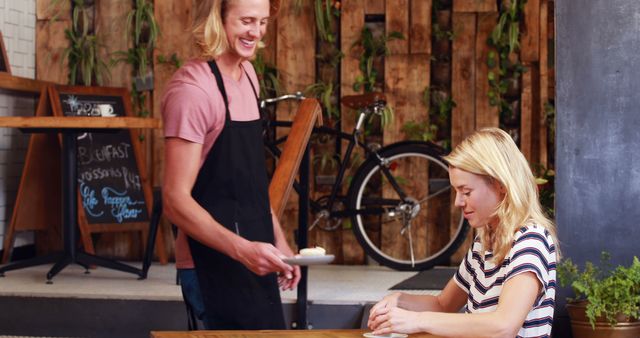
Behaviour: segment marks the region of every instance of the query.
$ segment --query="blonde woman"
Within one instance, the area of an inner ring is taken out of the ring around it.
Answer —
[[[368,324],[375,334],[427,332],[445,337],[549,337],[551,333],[555,294],[556,264],[559,254],[558,242],[554,224],[543,214],[538,198],[536,183],[528,163],[509,135],[496,127],[477,131],[466,139],[445,159],[449,164],[450,180],[456,194],[455,205],[461,208],[470,225],[476,230],[477,236],[457,272],[438,296],[413,295],[397,293],[386,296],[371,309]]]
[[[195,12],[193,37],[201,52],[201,58],[189,62],[179,69],[168,84],[162,102],[165,142],[165,168],[163,187],[165,214],[179,229],[176,245],[176,262],[183,285],[184,295],[208,329],[285,329],[278,286],[290,289],[296,286],[300,278],[300,270],[283,262],[281,258],[294,255],[277,220],[271,214],[262,139],[262,126],[258,106],[258,82],[255,71],[249,61],[254,55],[279,2],[272,0],[199,0]]]

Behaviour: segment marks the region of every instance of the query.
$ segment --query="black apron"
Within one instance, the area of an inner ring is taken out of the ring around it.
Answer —
[[[250,121],[232,121],[229,110],[228,100],[220,71],[213,60],[209,64],[224,100],[226,111],[225,125],[209,153],[199,173],[191,194],[197,202],[211,214],[214,219],[228,229],[247,240],[264,242],[274,244],[274,233],[268,194],[268,179],[265,164],[261,119]],[[189,243],[205,306],[205,326],[209,329],[284,329],[285,327],[276,273],[261,277],[248,270],[244,265],[220,252],[206,246],[189,237]],[[251,83],[254,93],[257,102],[255,87]]]

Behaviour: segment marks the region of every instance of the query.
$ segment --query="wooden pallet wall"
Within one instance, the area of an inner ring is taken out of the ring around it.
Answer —
[[[383,87],[394,113],[394,124],[383,131],[382,140],[385,144],[405,139],[400,127],[407,121],[426,120],[428,115],[421,96],[441,67],[433,67],[433,16],[451,22],[453,34],[450,59],[445,61],[450,65],[450,93],[455,104],[452,114],[451,140],[453,147],[476,129],[499,125],[498,109],[489,104],[487,56],[490,50],[486,42],[498,19],[498,0],[452,0],[450,13],[432,13],[433,0],[341,0],[340,4],[339,45],[344,54],[339,70],[340,96],[356,94],[352,86],[360,72],[358,58],[352,48],[363,28],[372,17],[382,18],[385,32],[398,31],[408,38],[387,43],[391,54],[385,58]],[[548,46],[553,39],[553,0],[528,0],[522,25],[521,50],[518,56],[528,69],[521,80],[519,106],[521,113],[519,142],[523,152],[531,162],[546,165],[551,152],[547,148],[548,139],[544,106],[554,98],[554,79],[553,64]],[[278,68],[282,87],[288,92],[299,91],[318,81],[316,53],[316,32],[313,0],[282,0],[281,12],[271,23],[266,38],[265,60]],[[187,39],[195,0],[182,1],[154,1],[156,18],[162,32],[154,58],[155,91],[152,100],[153,116],[160,118],[160,101],[165,85],[175,69],[167,64],[157,64],[156,56],[176,53],[184,62],[197,54]],[[37,15],[37,77],[66,84],[66,69],[51,66],[59,63],[61,54],[67,43],[63,32],[70,24],[69,10],[55,21],[45,8],[56,0],[38,0]],[[96,0],[97,27],[111,50],[126,49],[128,44],[122,37],[122,27],[115,24],[130,8],[132,0]],[[337,255],[339,263],[361,264],[366,259],[349,228],[331,232],[314,229],[309,237],[310,243],[324,246]],[[148,158],[155,187],[161,185],[163,169],[163,134],[156,130],[150,137],[151,148]],[[292,245],[297,224],[296,194],[292,195],[282,224]],[[130,75],[123,65],[112,70],[111,85],[129,86]],[[290,119],[297,106],[291,102],[279,105],[278,119]],[[349,131],[355,123],[354,114],[343,107],[341,121],[344,131]]]

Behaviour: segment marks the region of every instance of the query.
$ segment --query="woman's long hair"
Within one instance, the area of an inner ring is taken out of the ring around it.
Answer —
[[[536,224],[543,227],[550,233],[555,245],[558,260],[560,253],[555,224],[545,215],[539,201],[538,191],[535,179],[527,161],[514,142],[509,134],[499,128],[487,128],[475,132],[456,147],[445,159],[450,166],[497,181],[505,189],[505,195],[493,214],[500,221],[493,231],[486,227],[478,229],[478,234],[484,251],[490,249],[493,253],[494,263],[499,264],[504,260],[512,246],[515,234],[524,225]]]
[[[200,57],[207,59],[214,59],[221,55],[229,48],[228,41],[223,25],[226,14],[232,0],[197,0],[192,27],[192,33],[195,44],[199,47],[201,52]],[[280,4],[280,0],[270,0],[270,14],[273,18],[277,14]]]

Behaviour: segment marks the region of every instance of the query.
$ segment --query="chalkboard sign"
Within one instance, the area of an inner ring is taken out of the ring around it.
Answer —
[[[130,129],[106,132],[79,133],[77,140],[77,178],[79,190],[79,198],[82,206],[79,219],[81,224],[84,220],[89,225],[112,225],[108,231],[119,229],[127,229],[124,225],[134,223],[148,224],[149,216],[151,190],[145,177],[137,138]],[[50,92],[54,116],[93,116],[97,118],[110,118],[130,115],[130,100],[125,88],[79,87],[58,86]]]
[[[1,30],[0,33],[0,72],[5,72],[10,74],[10,66],[2,34]]]

